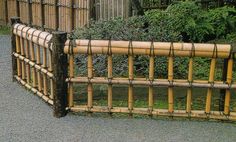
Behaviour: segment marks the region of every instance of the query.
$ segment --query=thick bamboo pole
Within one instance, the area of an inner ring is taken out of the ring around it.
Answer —
[[[232,57],[228,60],[227,75],[227,81],[226,79],[227,84],[231,85],[232,81],[233,64],[233,61]],[[230,89],[227,89],[226,91],[225,98],[224,113],[225,115],[229,115],[230,113],[230,98],[231,92],[230,94]]]
[[[48,70],[51,74],[53,71],[52,67],[53,69],[52,61],[52,52],[49,48],[49,57],[48,55],[49,59],[49,65]],[[49,80],[50,84],[50,96],[49,96],[52,100],[54,97],[54,91],[53,93],[54,87],[53,89],[54,85],[53,82],[53,78],[50,78],[50,82]]]
[[[191,113],[191,109],[192,97],[192,87],[189,87],[187,90],[187,100],[186,111],[187,113]],[[189,60],[189,66],[188,77],[188,81],[192,83],[193,81],[193,60],[192,56]]]
[[[193,51],[192,50],[192,46],[194,46],[190,43],[173,43],[173,48],[174,46],[173,52],[176,56],[185,57],[191,57]],[[195,56],[200,57],[212,57],[214,50],[215,45],[213,44],[194,44],[195,48]],[[133,54],[136,55],[138,54],[143,55],[149,55],[150,53],[150,47],[152,43],[150,42],[144,42],[134,41],[132,42],[133,46]],[[92,40],[91,43],[91,47],[94,54],[103,54],[107,53],[108,49],[107,45],[108,45],[109,41],[103,40]],[[171,45],[171,43],[165,42],[155,42],[153,43],[154,49],[154,54],[157,56],[169,56],[169,48]],[[129,50],[128,52],[129,42],[127,41],[111,41],[112,48],[113,52],[113,54],[128,54]],[[218,58],[228,58],[230,53],[231,46],[230,45],[222,44],[217,44],[217,52]],[[86,54],[86,53],[88,49],[87,44],[88,46],[88,40],[76,40],[77,47],[74,48],[74,53],[76,54],[80,53],[81,54]],[[66,53],[68,53],[69,46],[67,41],[64,51]]]
[[[148,86],[150,85],[162,87],[167,87],[171,86],[176,87],[187,87],[206,88],[210,88],[225,89],[229,89],[229,85],[221,81],[215,81],[214,84],[209,83],[208,81],[202,80],[195,80],[191,83],[188,82],[188,80],[179,80],[175,79],[171,84],[167,79],[155,79],[151,84],[150,81],[145,78],[135,78],[132,82],[133,85],[141,85]],[[130,83],[129,79],[127,78],[114,78],[110,80],[109,80],[106,78],[98,77],[94,77],[91,79],[90,80],[86,77],[78,77],[70,79],[71,82],[78,83],[88,83],[88,82],[100,84],[109,84],[109,82],[113,84],[122,85],[129,85]],[[231,85],[231,89],[236,89],[236,84],[234,83]],[[68,79],[67,80],[68,82]]]
[[[52,35],[47,35],[50,33],[46,32],[43,32],[34,28],[27,27],[26,25],[19,24],[15,24],[14,28],[13,33],[23,38],[31,41],[36,44],[40,44],[39,45],[44,47],[49,48],[49,45],[48,44],[52,37]]]
[[[171,114],[165,109],[155,109],[152,111],[152,115],[161,116],[165,116],[184,117],[189,117],[194,118],[205,119],[210,118],[208,119],[225,120],[236,121],[236,113],[231,113],[230,116],[226,117],[226,116],[217,111],[212,111],[212,113],[208,115],[205,114],[205,111],[193,110],[192,111],[190,115],[184,110],[176,110]],[[123,113],[130,113],[127,107],[114,107],[110,110],[107,109],[109,108],[98,106],[94,106],[92,109],[88,110],[89,109],[85,106],[76,106],[71,108],[71,111],[76,112],[86,112],[90,111],[95,112],[102,112]],[[148,109],[144,108],[134,108],[132,112],[134,114],[142,114],[147,115],[149,114]]]
[[[205,111],[208,115],[210,112],[211,104],[212,92],[212,88],[208,88],[207,92],[206,105]],[[214,83],[214,78],[215,70],[216,62],[216,58],[212,58],[211,61],[210,69],[209,80],[210,83]]]

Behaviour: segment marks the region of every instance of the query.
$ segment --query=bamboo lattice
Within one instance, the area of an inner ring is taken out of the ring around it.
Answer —
[[[15,77],[20,83],[43,99],[50,104],[53,105],[53,89],[54,85],[53,81],[52,62],[52,48],[50,44],[50,41],[52,37],[52,34],[45,32],[32,28],[26,26],[21,24],[15,24],[13,29],[13,33],[16,41],[16,52],[12,53],[16,59],[17,69],[17,73]]]
[[[64,53],[68,54],[69,62],[69,78],[66,80],[69,85],[69,98],[68,96],[69,107],[71,111],[100,112],[105,112],[110,113],[119,112],[131,114],[145,114],[149,115],[172,116],[213,119],[232,120],[236,120],[236,113],[230,111],[230,98],[231,94],[230,90],[236,88],[236,84],[232,82],[233,54],[231,45],[225,44],[176,43],[164,42],[150,42],[128,41],[89,40],[68,40],[65,45]],[[195,57],[211,58],[209,80],[197,80],[193,79],[193,65]],[[117,78],[113,77],[113,55],[127,55],[128,61],[128,78]],[[128,85],[128,98],[127,107],[113,107],[112,94],[113,85]],[[149,56],[149,74],[148,78],[136,78],[134,74],[134,55],[140,56],[141,55]],[[168,88],[168,109],[155,109],[153,106],[155,100],[153,96],[154,92],[153,87],[155,86],[159,87],[164,86]],[[189,57],[189,66],[187,79],[175,79],[173,67],[175,57]],[[192,87],[207,88],[205,110],[192,110]],[[134,108],[134,86],[139,85],[148,86],[148,108]],[[108,88],[107,102],[107,106],[95,106],[93,103],[93,84],[106,84]],[[99,77],[94,76],[93,69],[93,55],[100,54],[107,55],[107,76]],[[213,89],[226,89],[225,106],[223,112],[212,111],[210,105],[211,107]],[[164,56],[168,58],[168,78],[164,79],[159,79],[154,76],[155,66],[154,64],[156,56],[160,57]],[[76,54],[86,54],[88,58],[87,62],[88,74],[87,76],[79,76],[74,74],[74,59]],[[182,87],[187,88],[186,97],[186,110],[174,110],[174,95],[179,95],[174,93],[174,87]],[[74,104],[74,84],[87,84],[87,105]],[[215,68],[217,63],[215,59],[228,60],[227,81],[218,81],[214,80]]]

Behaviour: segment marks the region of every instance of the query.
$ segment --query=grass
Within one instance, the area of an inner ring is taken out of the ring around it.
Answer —
[[[10,27],[6,26],[0,25],[0,35],[7,35],[11,34],[11,30]]]

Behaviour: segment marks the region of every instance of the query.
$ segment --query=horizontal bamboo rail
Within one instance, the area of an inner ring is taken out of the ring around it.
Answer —
[[[99,77],[94,77],[90,79],[86,77],[74,77],[76,78],[71,78],[66,80],[67,82],[78,83],[88,83],[105,84],[109,84],[124,85],[131,85],[129,84],[136,85],[141,85],[150,86],[150,85],[158,87],[158,86],[167,87],[173,86],[174,87],[183,87],[187,88],[192,87],[201,88],[205,88],[224,89],[236,89],[236,83],[232,84],[225,84],[224,82],[220,81],[216,81],[212,83],[207,82],[209,81],[201,80],[195,80],[192,82],[187,81],[189,80],[180,80],[176,79],[171,82],[166,79],[155,79],[151,81],[147,79],[143,78],[136,78],[131,81],[129,79],[125,78],[113,78],[111,79]]]
[[[88,46],[89,42],[91,45],[91,49],[93,52],[93,54],[107,54],[109,46],[111,46],[113,55],[114,54],[128,54],[128,48],[130,43],[132,42],[133,54],[136,55],[150,55],[151,50],[153,50],[154,55],[157,56],[169,56],[170,54],[170,49],[172,45],[173,47],[173,52],[174,56],[183,57],[189,57],[193,55],[197,57],[210,57],[217,56],[217,58],[227,58],[230,56],[231,46],[226,44],[216,44],[187,43],[181,43],[159,42],[151,42],[129,41],[118,41],[96,40],[76,40],[76,47],[73,48],[73,53],[76,54],[86,54],[88,50]],[[64,51],[67,55],[69,51],[69,41],[67,41],[65,45]],[[217,51],[217,54],[214,54],[215,51]],[[153,49],[151,48],[153,45]]]
[[[236,119],[236,113],[231,113],[231,115],[229,116],[227,116],[220,112],[216,111],[211,111],[211,113],[209,115],[205,113],[205,111],[196,110],[192,110],[190,114],[186,113],[186,111],[184,110],[175,110],[171,115],[175,117],[183,117],[187,118],[192,117],[192,118],[209,119],[226,120],[235,121]],[[78,112],[86,112],[90,111],[94,112],[113,113],[130,113],[130,111],[128,108],[124,107],[114,107],[111,109],[106,108],[108,107],[96,106],[95,106],[89,110],[88,110],[87,106],[77,106],[70,108],[71,111]],[[152,114],[152,115],[157,116],[170,116],[170,113],[165,109],[153,109]],[[149,115],[150,113],[149,109],[141,108],[134,108],[132,111],[133,114],[138,114]]]

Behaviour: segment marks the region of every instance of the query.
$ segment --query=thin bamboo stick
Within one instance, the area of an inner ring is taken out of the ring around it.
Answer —
[[[20,39],[20,48],[21,52],[20,52],[22,56],[25,56],[24,41],[24,40],[21,36]],[[25,68],[26,70],[25,66],[25,62],[22,61],[21,64],[22,75],[22,79],[25,80],[26,79],[26,75]]]
[[[42,87],[41,74],[39,70],[37,70],[37,78],[38,84],[37,82],[38,86],[38,90],[41,91],[42,91]],[[41,46],[37,45],[36,56],[36,64],[40,65],[41,64],[40,59],[40,47]]]
[[[149,80],[152,81],[154,80],[154,56],[150,56],[149,63]],[[148,102],[149,106],[149,111],[152,111],[153,109],[153,102],[154,104],[153,95],[153,87],[151,84],[149,87],[149,98],[148,96],[149,100],[149,104]]]
[[[134,63],[133,59],[133,55],[131,53],[128,57],[128,64],[129,72],[128,70],[129,74],[129,81],[132,82],[134,78],[133,69]],[[133,84],[129,84],[128,91],[128,107],[131,112],[133,109],[133,101],[134,103],[133,96]]]
[[[189,87],[187,90],[187,100],[186,111],[187,113],[191,113],[191,109],[192,97],[192,87]],[[193,82],[193,60],[192,56],[189,60],[189,67],[188,76],[188,80],[189,82]]]
[[[26,62],[26,79],[28,84],[30,84],[31,79],[30,72],[30,67],[29,63]],[[26,39],[25,42],[25,46],[26,54],[25,56],[28,60],[29,58],[29,53],[30,55],[29,50],[29,43]]]
[[[17,76],[20,77],[21,77],[22,74],[21,69],[21,63],[19,58],[17,58]],[[19,55],[20,53],[20,40],[19,36],[16,36],[16,51]]]
[[[216,58],[212,58],[211,61],[210,69],[209,82],[212,83],[214,82],[215,66],[216,66]],[[212,92],[212,88],[208,88],[207,93],[206,106],[205,110],[208,115],[210,112],[211,104]]]
[[[73,87],[73,82],[69,82],[69,96],[68,97],[69,107],[73,107],[74,104],[73,97],[74,92]],[[74,77],[74,55],[72,54],[70,54],[69,59],[69,77],[72,78]]]
[[[174,100],[173,91],[173,87],[171,86],[169,87],[168,88],[168,109],[169,113],[173,113],[174,109]],[[168,80],[169,82],[173,82],[173,57],[171,56],[169,57],[168,58]]]
[[[87,105],[90,110],[93,106],[93,88],[92,83],[89,82],[87,87],[88,93],[88,103]],[[93,77],[93,61],[92,57],[93,58],[91,53],[89,53],[88,56],[88,68],[87,66],[88,70],[88,79],[94,78]]]
[[[225,115],[229,115],[230,113],[230,95],[231,97],[230,89],[227,89],[226,91],[225,98],[224,113]],[[227,76],[227,81],[226,79],[227,84],[231,84],[232,83],[232,79],[233,65],[233,61],[232,56],[228,61]]]
[[[43,74],[43,91],[44,95],[48,96],[46,95],[48,95],[48,90],[47,75],[45,74]],[[45,69],[47,69],[47,48],[44,47],[43,50],[43,63],[42,67]]]
[[[48,70],[51,74],[53,70],[52,69],[52,52],[53,51],[49,50],[49,56],[48,61],[49,59],[49,65]],[[50,84],[50,98],[53,99],[54,97],[53,88],[54,90],[54,84],[53,86],[54,82],[53,84],[53,78],[50,78],[50,82],[49,80]]]
[[[113,66],[112,55],[108,55],[108,60],[107,58],[108,62],[108,79],[112,79],[113,75],[112,74],[113,69],[112,71]],[[112,102],[112,84],[108,84],[108,108],[111,109],[112,109],[112,105],[113,107]]]
[[[30,55],[31,55],[30,58],[32,62],[35,62],[35,55],[34,44],[30,41],[29,41]],[[32,85],[35,89],[36,85],[36,78],[37,80],[36,75],[36,70],[33,66],[32,71]]]

